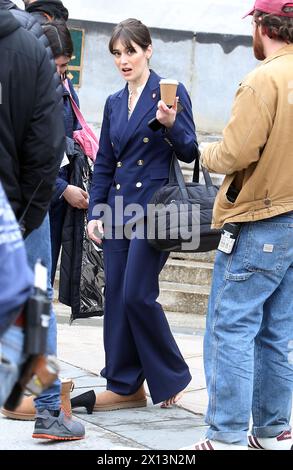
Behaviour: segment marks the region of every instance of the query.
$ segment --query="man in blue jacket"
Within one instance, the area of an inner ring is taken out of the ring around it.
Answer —
[[[24,304],[27,300],[31,289],[33,278],[32,273],[28,265],[25,248],[20,231],[13,212],[0,182],[0,263],[1,267],[0,274],[0,407],[5,402],[17,379],[19,370],[19,366],[23,360],[23,332],[22,328],[13,324],[21,312]]]

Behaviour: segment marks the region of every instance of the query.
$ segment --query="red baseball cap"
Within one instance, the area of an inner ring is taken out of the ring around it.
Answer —
[[[278,16],[293,17],[293,3],[286,0],[256,0],[254,6],[243,18],[253,14],[255,10],[259,10],[265,13],[277,15]]]

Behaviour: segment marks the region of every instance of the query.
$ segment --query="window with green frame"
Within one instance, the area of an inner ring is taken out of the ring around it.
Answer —
[[[70,31],[73,43],[74,49],[72,60],[68,63],[68,71],[67,75],[72,80],[74,87],[80,87],[82,78],[83,61],[84,45],[84,39],[85,33],[84,29],[70,28]]]

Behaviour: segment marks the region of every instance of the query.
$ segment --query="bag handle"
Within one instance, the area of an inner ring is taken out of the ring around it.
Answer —
[[[73,110],[76,117],[79,123],[81,124],[82,128],[85,128],[87,124],[79,108],[75,102],[71,94],[71,93],[68,82],[66,79],[64,82],[64,85],[66,89],[69,93],[70,98]]]
[[[201,169],[204,177],[206,187],[212,187],[213,185],[213,183],[210,175],[207,169],[201,165]]]
[[[186,185],[182,171],[177,158],[176,154],[174,152],[172,159],[170,171],[170,180],[171,182],[175,181],[178,185],[183,199],[188,199],[188,194],[187,190]]]
[[[184,199],[188,199],[188,194],[182,170],[178,161],[177,157],[175,153],[173,153],[172,160],[170,167],[170,171],[169,180],[171,182],[177,182],[182,195]],[[214,186],[210,176],[210,175],[207,169],[202,166],[201,167],[203,174],[206,188]],[[197,158],[195,162],[193,174],[193,182],[198,183],[199,179],[199,158]]]
[[[208,170],[201,165],[200,164],[200,153],[198,149],[198,154],[196,159],[195,161],[193,175],[192,182],[199,183],[199,174],[200,166],[204,177],[205,183],[206,186],[209,187],[213,186],[213,182],[212,181],[209,173]]]
[[[199,172],[200,174],[199,167],[199,159],[200,155],[198,151],[198,154],[195,160],[193,172],[193,175],[192,182],[199,183]]]

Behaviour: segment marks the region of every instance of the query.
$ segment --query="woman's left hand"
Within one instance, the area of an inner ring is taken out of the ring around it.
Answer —
[[[176,97],[173,105],[170,109],[161,99],[158,103],[158,109],[156,115],[157,120],[165,127],[169,129],[173,126],[176,119],[177,108],[177,104],[179,99],[180,98]]]

